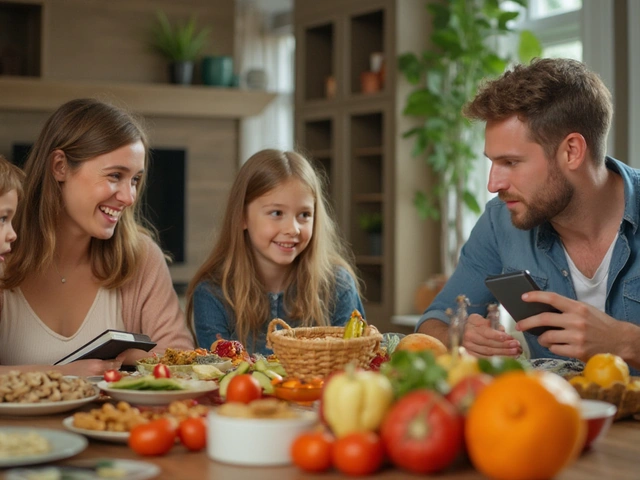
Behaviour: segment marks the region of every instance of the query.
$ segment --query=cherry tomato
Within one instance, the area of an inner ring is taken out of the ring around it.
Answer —
[[[463,446],[463,421],[454,407],[438,393],[430,390],[417,390],[407,394],[395,403],[387,414],[381,428],[381,437],[391,460],[395,465],[415,473],[432,473],[445,469],[454,461]]]
[[[369,475],[375,473],[382,465],[385,457],[384,446],[379,436],[372,432],[357,432],[349,434],[338,439],[334,442],[332,450],[332,460],[335,467],[340,471],[349,475]]]
[[[153,372],[153,374],[155,378],[170,378],[171,374],[170,370],[167,365],[162,364],[158,364],[154,367]]]
[[[228,385],[226,399],[227,402],[238,402],[247,404],[254,400],[262,398],[262,389],[260,383],[251,374],[240,374],[231,379]]]
[[[206,446],[207,438],[207,428],[205,419],[201,417],[191,417],[193,418],[188,418],[180,422],[178,429],[178,437],[183,445],[190,450],[195,451],[201,450]]]
[[[479,392],[493,380],[492,376],[485,374],[477,374],[463,378],[457,383],[446,396],[446,398],[461,414],[465,416]]]
[[[110,369],[112,370],[106,370],[103,375],[104,380],[107,382],[114,382],[118,381],[122,378],[122,374],[117,370]]]
[[[291,447],[291,456],[294,464],[304,471],[311,472],[323,472],[329,469],[332,464],[332,451],[333,439],[327,434],[323,432],[310,432],[302,434],[295,439]]]
[[[130,433],[128,444],[136,453],[147,456],[162,455],[166,454],[173,446],[175,442],[176,432],[175,423],[167,419],[159,419],[148,423],[135,426]]]

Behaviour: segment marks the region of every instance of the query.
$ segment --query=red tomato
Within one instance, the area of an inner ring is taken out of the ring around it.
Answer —
[[[415,473],[433,473],[448,467],[454,460],[463,447],[463,423],[455,408],[438,393],[428,390],[418,390],[407,394],[395,403],[385,418],[381,430],[381,436],[388,454],[395,465]]]
[[[176,432],[175,424],[167,419],[159,419],[148,423],[135,426],[130,433],[128,444],[135,452],[141,455],[151,456],[156,455],[164,455],[172,448],[175,442]]]
[[[487,374],[478,374],[463,378],[457,383],[446,396],[446,399],[457,408],[458,412],[465,416],[479,392],[490,383],[494,378]]]
[[[358,432],[349,434],[338,439],[334,442],[332,450],[332,460],[335,467],[340,471],[349,475],[367,475],[375,473],[382,466],[385,456],[384,446],[379,436],[372,432]]]
[[[232,378],[229,383],[227,389],[226,402],[238,402],[247,404],[254,400],[258,399],[262,397],[262,389],[260,383],[251,374],[241,374]]]
[[[294,464],[304,471],[311,472],[323,472],[327,470],[331,467],[331,460],[333,439],[327,434],[323,432],[310,432],[302,434],[295,439],[291,447],[291,456]]]
[[[195,451],[201,450],[206,446],[207,438],[207,428],[205,419],[201,417],[195,417],[191,418],[188,418],[180,422],[178,429],[178,436],[183,445],[190,450]]]
[[[162,364],[158,364],[154,367],[153,372],[153,374],[155,378],[170,378],[171,374],[170,370],[167,365]]]
[[[106,370],[103,375],[104,380],[107,382],[115,382],[121,379],[123,375],[117,370],[112,370]]]

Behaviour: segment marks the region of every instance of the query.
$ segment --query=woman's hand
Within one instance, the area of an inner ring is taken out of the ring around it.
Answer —
[[[498,331],[491,328],[490,320],[483,317],[477,314],[471,314],[468,318],[466,324],[462,343],[468,353],[478,357],[487,357],[496,355],[518,357],[522,352],[522,348],[519,341],[504,332],[502,325]]]

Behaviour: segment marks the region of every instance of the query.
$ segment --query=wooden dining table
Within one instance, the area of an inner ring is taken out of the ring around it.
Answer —
[[[110,443],[90,439],[86,449],[72,458],[55,462],[50,465],[65,465],[79,459],[102,459],[107,458],[137,460],[154,463],[162,470],[157,479],[240,480],[246,479],[275,480],[299,480],[324,478],[337,479],[353,478],[334,471],[322,475],[305,473],[293,466],[275,467],[248,467],[224,464],[211,460],[205,451],[191,452],[177,444],[167,455],[158,457],[142,457],[131,450],[127,445]],[[578,459],[554,478],[562,480],[640,480],[640,421],[629,419],[615,422],[605,437],[599,439],[592,449],[582,453]],[[65,430],[62,421],[70,413],[35,417],[0,416],[0,427],[32,427]],[[460,461],[453,467],[437,477],[445,479],[480,479],[484,478],[479,472],[475,471],[468,461]],[[404,480],[416,479],[416,475],[405,473],[392,467],[387,467],[373,476],[374,478]],[[0,468],[0,478],[5,478],[5,472]],[[241,449],[246,447],[241,444],[236,447]],[[246,455],[250,457],[251,451],[247,450]]]

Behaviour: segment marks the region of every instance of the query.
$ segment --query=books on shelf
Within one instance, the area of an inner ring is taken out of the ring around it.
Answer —
[[[108,329],[70,354],[59,360],[53,365],[65,365],[74,361],[85,359],[99,359],[106,360],[116,358],[119,354],[128,349],[140,349],[146,351],[150,350],[157,345],[147,335],[127,332],[113,329]]]

